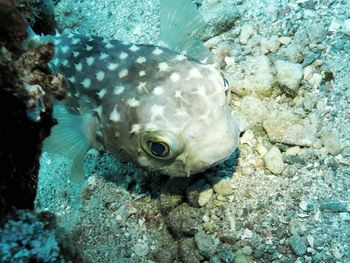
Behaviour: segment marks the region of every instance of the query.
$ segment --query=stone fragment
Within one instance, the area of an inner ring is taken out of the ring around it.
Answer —
[[[285,111],[281,112],[274,112],[268,115],[266,120],[263,123],[263,127],[266,131],[271,142],[278,142],[286,144],[304,146],[312,146],[316,139],[316,127],[308,120],[300,119],[297,115],[290,111]]]
[[[194,237],[199,253],[206,258],[208,258],[212,256],[217,252],[218,246],[220,242],[217,238],[212,237],[211,235],[206,234],[202,231],[201,231],[197,233],[196,234]]]
[[[303,76],[303,69],[301,65],[296,63],[294,63],[287,61],[279,60],[274,63],[277,75],[277,81],[282,91],[283,91],[289,96],[295,97],[297,95],[300,83]]]
[[[292,40],[292,38],[290,37],[283,36],[285,37],[281,37],[277,40],[279,40],[281,44],[286,45],[288,45]]]
[[[281,174],[283,171],[284,167],[284,163],[282,159],[282,155],[279,149],[275,146],[273,146],[268,152],[265,156],[264,158],[266,165],[266,166],[272,173],[277,174]]]
[[[289,243],[294,253],[298,256],[302,256],[306,253],[307,249],[304,239],[297,235],[293,235],[293,236],[289,238]]]
[[[247,58],[247,60],[242,62],[238,64],[233,65],[227,68],[227,74],[225,75],[227,79],[230,84],[230,89],[235,93],[241,96],[249,95],[264,96],[269,96],[272,92],[274,81],[273,70],[270,64],[270,59],[266,56],[258,56],[254,57],[252,56]]]
[[[147,244],[141,243],[137,243],[134,247],[134,251],[137,256],[142,257],[146,256],[149,252],[149,246]]]
[[[204,259],[203,256],[200,255],[196,247],[196,246],[195,242],[193,238],[186,238],[179,241],[179,256],[181,261],[179,262],[190,263],[199,263]]]
[[[240,43],[245,45],[246,44],[247,44],[250,37],[254,35],[255,31],[253,25],[249,24],[244,24],[241,29],[240,35],[239,38]]]
[[[310,43],[317,44],[325,40],[327,34],[327,30],[324,24],[323,23],[315,22],[308,26],[308,31],[307,29],[309,40],[310,38]]]
[[[189,205],[185,203],[171,210],[168,216],[168,225],[174,234],[179,237],[184,236],[193,236],[197,231],[198,226],[202,222],[203,212],[198,208],[194,208],[189,206]]]
[[[346,19],[344,22],[343,26],[343,30],[344,30],[346,34],[350,34],[350,19]]]
[[[341,141],[338,134],[334,132],[325,129],[320,132],[321,140],[321,141],[327,152],[331,154],[332,155],[336,155],[342,152],[342,148],[343,148]]]
[[[211,182],[213,186],[214,191],[218,194],[222,196],[227,196],[233,194],[233,190],[228,180],[224,180],[218,177],[212,177],[211,180]]]
[[[204,188],[199,194],[198,202],[199,206],[203,206],[209,202],[213,194],[213,190],[208,183],[204,186]]]
[[[265,118],[268,113],[268,111],[264,103],[258,98],[254,96],[244,96],[242,100],[240,106],[240,110],[247,118],[249,123],[254,126],[255,125],[261,122]]]

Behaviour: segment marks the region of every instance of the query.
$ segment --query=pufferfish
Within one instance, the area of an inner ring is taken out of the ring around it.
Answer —
[[[148,170],[175,177],[196,174],[227,159],[237,147],[239,138],[239,130],[236,123],[231,116],[225,92],[228,91],[222,75],[213,65],[203,63],[198,60],[204,49],[204,44],[190,37],[189,32],[202,21],[194,4],[188,0],[175,1],[163,0],[161,4],[161,39],[170,48],[152,45],[135,44],[99,37],[85,36],[74,33],[44,37],[55,44],[55,54],[50,66],[54,73],[62,73],[69,82],[68,96],[63,105],[57,105],[54,112],[59,124],[54,128],[50,137],[45,143],[47,149],[64,154],[73,159],[72,177],[81,176],[83,158],[89,148],[99,146],[123,160],[133,162]]]

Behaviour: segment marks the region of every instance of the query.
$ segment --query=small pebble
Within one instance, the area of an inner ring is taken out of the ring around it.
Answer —
[[[300,236],[295,235],[291,237],[290,236],[289,241],[290,245],[294,253],[298,256],[303,256],[307,251],[307,247],[304,241]]]
[[[222,196],[227,196],[233,194],[233,190],[231,186],[229,181],[221,179],[221,178],[214,177],[210,180],[212,181],[214,191],[218,194]]]
[[[266,165],[266,166],[272,173],[276,174],[280,174],[282,173],[284,168],[284,164],[280,150],[275,146],[273,146],[265,156],[264,158]]]

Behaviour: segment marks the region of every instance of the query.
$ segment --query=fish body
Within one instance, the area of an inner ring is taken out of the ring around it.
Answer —
[[[228,158],[238,146],[239,130],[230,113],[225,94],[226,90],[223,77],[213,65],[204,64],[195,59],[164,47],[132,44],[100,37],[89,37],[71,33],[72,34],[57,34],[50,39],[55,45],[55,56],[50,64],[53,71],[64,74],[69,82],[68,96],[65,103],[67,108],[74,114],[91,116],[89,124],[84,124],[83,130],[90,142],[87,146],[97,142],[110,152],[124,160],[134,162],[147,169],[172,176],[188,176],[202,171]]]

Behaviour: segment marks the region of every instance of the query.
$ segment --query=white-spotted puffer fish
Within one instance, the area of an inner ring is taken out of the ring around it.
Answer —
[[[69,34],[58,34],[49,38],[55,45],[55,56],[50,65],[53,71],[63,73],[69,82],[70,89],[64,107],[60,106],[56,107],[56,114],[59,124],[53,130],[53,134],[46,143],[54,152],[60,152],[74,159],[73,173],[79,174],[84,156],[89,147],[99,145],[123,160],[131,161],[151,171],[155,171],[172,176],[188,176],[202,171],[228,158],[238,146],[239,130],[231,115],[225,93],[227,88],[220,72],[212,65],[202,63],[195,59],[164,47],[148,45],[139,45],[98,37],[87,37],[74,33]],[[174,20],[174,15],[180,16],[183,8],[192,12],[198,12],[190,0],[174,1],[162,0],[162,19]],[[169,46],[184,47],[196,44],[195,48],[188,48],[186,52],[199,50],[198,43],[184,34],[179,34],[181,43],[171,40]],[[178,31],[188,29],[188,20],[175,23]],[[161,35],[165,36],[177,32],[164,32],[164,30],[174,30],[174,26],[161,27]],[[199,13],[190,16],[195,26]]]

